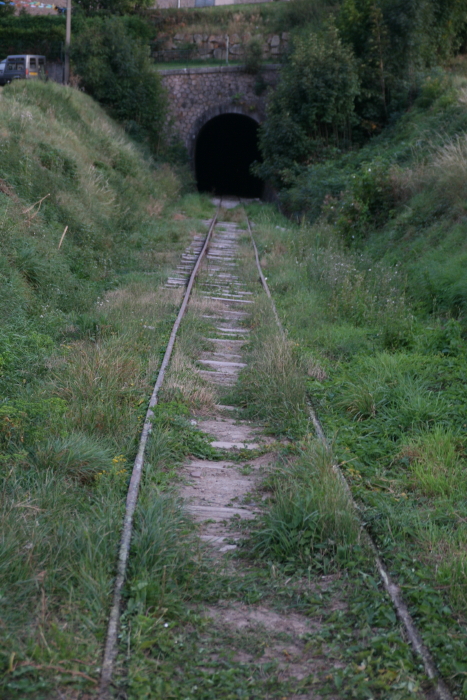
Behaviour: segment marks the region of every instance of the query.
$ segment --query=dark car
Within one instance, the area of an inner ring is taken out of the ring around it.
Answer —
[[[3,75],[0,71],[0,84],[4,85],[18,79],[35,79],[47,77],[47,69],[45,56],[24,54],[22,55],[9,55],[5,61]]]

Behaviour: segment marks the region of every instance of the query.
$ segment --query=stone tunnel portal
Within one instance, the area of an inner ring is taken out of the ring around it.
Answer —
[[[251,198],[262,198],[264,182],[250,173],[250,167],[253,162],[261,159],[258,147],[258,124],[252,117],[235,113],[227,113],[211,118],[201,129],[197,138],[194,154],[196,178],[199,192],[211,192],[218,195],[234,195]]]

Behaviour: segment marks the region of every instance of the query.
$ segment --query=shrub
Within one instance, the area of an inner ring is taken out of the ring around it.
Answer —
[[[380,160],[365,164],[362,168],[351,176],[349,183],[338,204],[336,204],[334,218],[338,229],[348,243],[367,237],[372,227],[383,225],[390,216],[395,203],[395,189],[392,182],[390,164]]]
[[[124,19],[116,17],[96,17],[85,23],[73,45],[72,56],[74,67],[84,88],[94,97],[107,107],[112,115],[122,122],[130,133],[141,140],[146,138],[154,149],[158,147],[165,116],[165,100],[159,77],[150,64],[147,45],[142,39],[135,35]]]
[[[245,68],[246,72],[253,74],[258,74],[261,70],[263,54],[262,46],[260,41],[256,39],[251,39],[248,43],[245,48]]]
[[[0,54],[4,57],[10,54],[33,53],[46,55],[48,61],[61,59],[63,51],[63,43],[65,39],[65,16],[35,16],[24,14],[15,17],[13,4],[13,14],[9,16],[1,15],[0,38]]]
[[[342,43],[335,28],[331,27],[319,34],[303,33],[296,38],[293,49],[283,70],[281,80],[269,104],[267,121],[260,129],[260,147],[264,163],[256,167],[256,174],[278,185],[286,184],[299,166],[320,160],[337,147],[344,147],[349,143],[354,115],[354,102],[359,89],[356,63],[351,50]]]

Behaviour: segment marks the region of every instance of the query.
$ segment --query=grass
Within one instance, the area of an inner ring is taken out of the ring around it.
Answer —
[[[264,420],[269,430],[276,435],[292,435],[306,420],[306,394],[300,366],[293,352],[293,346],[276,331],[272,330],[255,343],[249,358],[248,368],[242,372],[239,384],[236,390],[236,402],[245,409],[245,414],[251,418]]]
[[[147,402],[181,295],[162,286],[197,224],[191,215],[210,210],[205,197],[180,199],[181,183],[169,166],[156,166],[91,99],[79,92],[50,83],[24,84],[3,88],[0,106],[2,121],[0,201],[0,300],[2,327],[0,334],[0,423],[1,615],[4,631],[0,645],[1,695],[10,698],[42,698],[92,692],[95,687],[109,605],[126,488]],[[160,484],[186,449],[204,449],[187,418],[183,424],[183,445],[173,439],[166,421],[157,426],[167,445],[165,464],[154,439],[150,456]],[[142,534],[148,526],[144,515],[137,514]],[[168,523],[174,507],[162,508]],[[150,519],[156,516],[146,503]],[[67,225],[61,248],[57,246]]]
[[[465,462],[462,457],[460,442],[453,432],[441,425],[435,425],[433,430],[426,432],[415,438],[401,449],[398,459],[409,462],[415,486],[427,497],[442,496],[449,498],[454,491],[465,493],[467,484],[466,479]]]
[[[307,438],[300,447],[298,457],[294,456],[274,470],[268,478],[267,487],[272,493],[273,502],[252,534],[252,552],[263,559],[277,561],[285,564],[285,571],[312,570],[326,574],[344,567],[357,553],[360,536],[360,526],[354,508],[344,487],[333,469],[333,458],[329,448]]]
[[[186,455],[223,461],[227,456],[210,448],[208,440],[197,431],[191,418],[200,412],[199,404],[190,400],[193,382],[186,369],[206,348],[204,337],[209,336],[211,321],[204,316],[215,313],[216,305],[195,295],[175,351],[178,355],[162,401],[156,410],[132,554],[131,577],[127,585],[117,677],[118,692],[134,700],[157,698],[227,700],[233,697],[279,698],[318,694],[322,697],[349,696],[401,700],[420,696],[424,681],[415,666],[408,647],[400,638],[397,621],[380,589],[374,571],[360,543],[360,527],[347,494],[332,468],[332,454],[306,435],[300,440],[274,444],[276,463],[268,471],[260,493],[249,494],[256,503],[265,497],[262,517],[244,525],[245,542],[238,555],[213,560],[211,548],[203,548],[172,492],[180,476],[175,465]],[[299,347],[278,337],[266,301],[259,292],[251,322],[253,372],[246,368],[238,397],[256,401],[252,412],[271,419],[297,392],[303,403],[303,388],[293,383],[299,375],[322,381],[327,377],[315,356],[299,357]],[[253,291],[258,283],[248,236],[244,236],[240,270]],[[282,424],[268,423],[272,432],[290,431],[296,417],[283,410]],[[251,474],[253,456],[250,451],[234,461],[241,474]],[[298,618],[307,630],[295,635],[290,621]],[[230,621],[239,617],[243,623],[251,617],[255,622],[241,627]],[[300,430],[310,432],[311,423],[300,423]],[[256,395],[266,381],[262,403]],[[271,370],[280,376],[280,381],[271,380]]]

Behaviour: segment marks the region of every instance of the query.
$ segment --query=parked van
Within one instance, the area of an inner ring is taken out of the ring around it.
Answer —
[[[29,79],[46,78],[47,74],[46,60],[45,56],[24,54],[22,55],[11,55],[7,57],[3,73],[0,77],[0,84],[6,84],[18,79]]]

